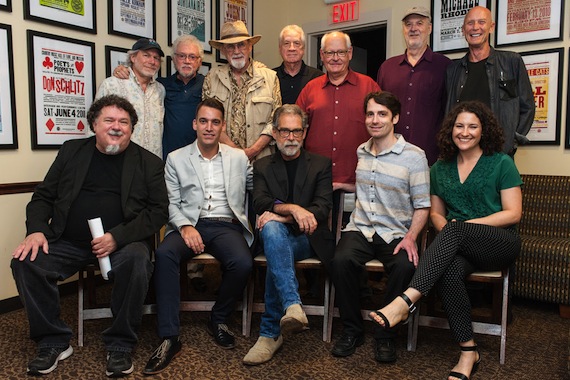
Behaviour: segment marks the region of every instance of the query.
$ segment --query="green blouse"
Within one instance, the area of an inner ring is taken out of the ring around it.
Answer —
[[[446,219],[463,221],[487,216],[502,210],[500,191],[506,189],[522,185],[522,180],[512,158],[503,153],[495,153],[489,156],[482,155],[464,183],[460,183],[456,158],[450,161],[437,161],[430,170],[431,186],[431,194],[436,195],[445,202],[447,211]]]

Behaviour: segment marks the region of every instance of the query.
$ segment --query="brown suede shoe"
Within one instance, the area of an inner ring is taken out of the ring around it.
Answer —
[[[302,308],[300,304],[295,304],[288,307],[285,314],[280,321],[281,334],[287,334],[298,333],[303,331],[308,330],[308,320],[305,313]]]
[[[258,365],[267,362],[272,359],[276,352],[282,347],[283,341],[282,334],[278,338],[271,338],[260,336],[255,344],[249,351],[243,359],[243,363],[247,365]]]

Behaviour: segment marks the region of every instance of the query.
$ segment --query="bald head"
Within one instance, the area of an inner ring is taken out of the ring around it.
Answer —
[[[489,46],[489,36],[494,30],[495,24],[492,19],[490,9],[480,6],[476,6],[469,11],[465,17],[462,29],[466,40],[470,49],[485,48]]]

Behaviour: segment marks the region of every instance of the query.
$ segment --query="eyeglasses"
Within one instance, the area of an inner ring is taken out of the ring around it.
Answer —
[[[186,61],[187,59],[191,61],[196,61],[201,58],[200,57],[192,54],[183,54],[175,53],[176,58],[181,61]]]
[[[300,41],[283,41],[282,44],[282,46],[287,47],[291,46],[295,48],[299,48],[303,46],[302,42]]]
[[[338,51],[323,51],[324,56],[329,59],[334,57],[336,54],[339,58],[343,58],[346,57],[349,50],[342,50]]]
[[[293,130],[285,129],[277,129],[278,132],[281,138],[288,138],[291,133],[292,133],[295,138],[298,138],[302,137],[304,130],[305,129],[297,129]]]
[[[243,50],[249,45],[245,42],[243,41],[238,43],[232,44],[224,44],[224,48],[229,51],[242,50]]]

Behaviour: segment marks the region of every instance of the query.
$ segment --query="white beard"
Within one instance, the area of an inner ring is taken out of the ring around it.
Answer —
[[[231,66],[238,70],[240,70],[244,68],[247,62],[247,61],[245,58],[233,59],[234,58],[230,59]]]
[[[113,145],[107,145],[105,148],[105,153],[109,155],[115,155],[119,153],[120,148],[121,147],[117,144]]]

